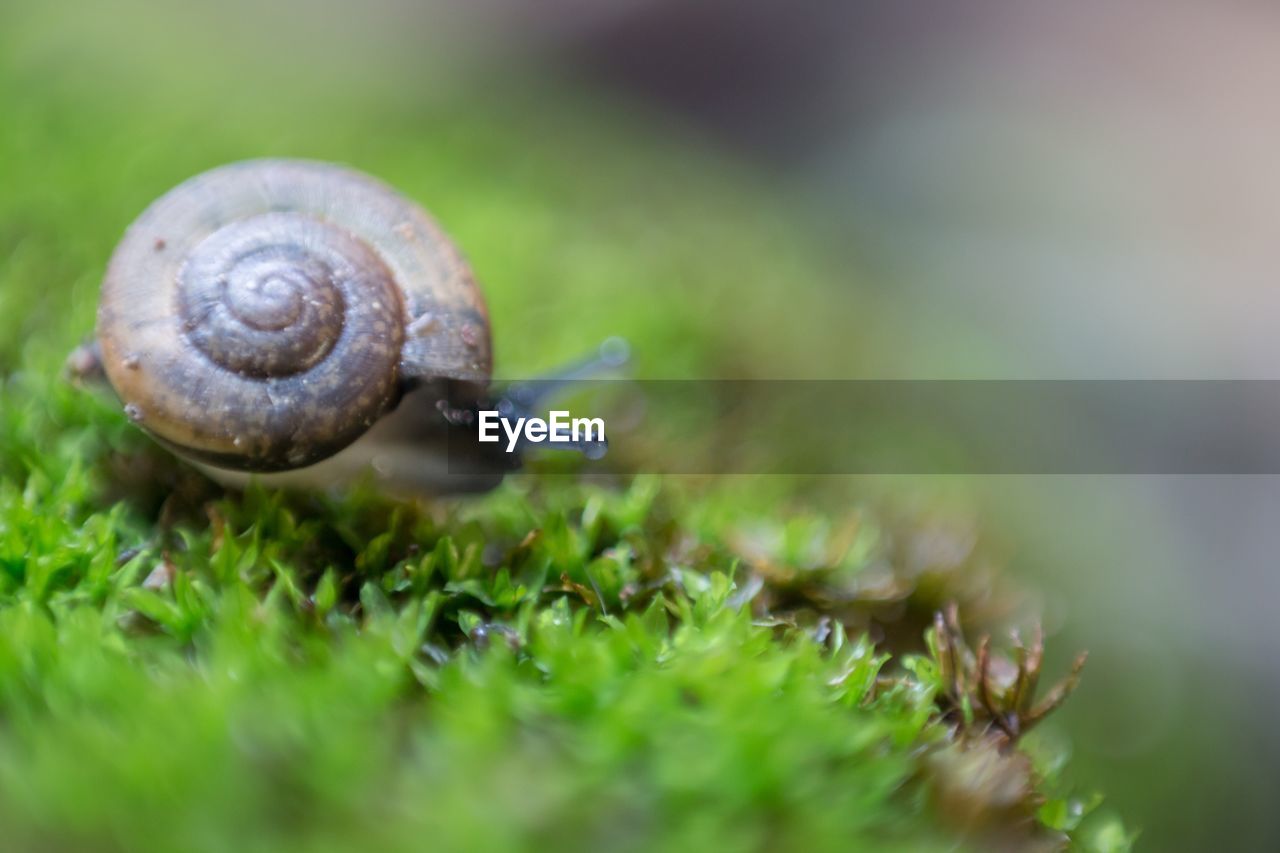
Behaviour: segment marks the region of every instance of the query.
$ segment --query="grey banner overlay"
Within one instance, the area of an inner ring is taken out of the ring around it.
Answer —
[[[585,380],[565,383],[523,382],[516,389],[528,404],[518,412],[545,417],[549,409],[568,410],[574,416],[604,418],[609,452],[600,460],[584,459],[575,469],[690,474],[1280,474],[1280,381],[1253,380],[1231,381],[958,381],[696,380],[675,381]],[[450,444],[451,466],[463,471],[473,462],[472,434],[464,432]],[[535,465],[564,452],[529,444],[525,458]]]

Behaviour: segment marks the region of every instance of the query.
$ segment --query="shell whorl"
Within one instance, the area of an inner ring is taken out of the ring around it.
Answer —
[[[187,456],[225,468],[267,471],[303,467],[344,448],[397,403],[407,377],[432,377],[487,383],[490,363],[488,325],[483,302],[460,255],[419,208],[372,179],[339,167],[299,161],[257,161],[224,167],[192,179],[159,199],[131,226],[109,265],[99,310],[98,337],[106,372],[131,417],[155,436]]]
[[[400,301],[389,271],[367,247],[341,230],[298,214],[272,213],[238,221],[220,229],[196,247],[180,269],[176,288],[177,308],[186,338],[216,366],[241,376],[263,379],[289,376],[312,369],[327,358],[342,339],[347,323],[358,324],[357,338],[362,330],[389,347],[398,344],[396,329],[403,326]],[[387,359],[393,368],[398,359],[398,345]]]

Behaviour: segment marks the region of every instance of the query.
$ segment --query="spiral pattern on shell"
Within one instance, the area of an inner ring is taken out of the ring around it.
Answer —
[[[256,161],[223,167],[192,179],[159,199],[131,226],[109,265],[99,309],[98,334],[105,371],[133,420],[179,452],[219,467],[263,472],[309,465],[345,447],[397,403],[408,378],[432,377],[487,383],[490,363],[488,325],[484,304],[459,253],[419,208],[373,179],[330,165],[293,161]]]

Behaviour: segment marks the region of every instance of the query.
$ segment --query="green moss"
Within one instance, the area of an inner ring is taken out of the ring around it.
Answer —
[[[955,814],[947,767],[928,758],[951,742],[929,659],[906,657],[907,671],[843,625],[859,626],[857,578],[881,571],[907,530],[863,507],[856,536],[830,529],[820,516],[799,515],[770,537],[744,512],[706,512],[715,495],[649,478],[612,488],[582,485],[565,476],[521,477],[482,499],[417,506],[388,502],[362,490],[331,496],[264,492],[221,497],[119,423],[113,407],[55,388],[46,397],[19,378],[5,390],[0,522],[0,812],[15,849],[420,849],[507,849],[548,846],[690,849],[927,849],[1010,834],[1022,844],[1077,826],[1082,802],[1065,797],[1040,805],[1023,767],[996,765]],[[163,499],[116,479],[113,503],[103,503],[121,455],[172,488]],[[733,551],[734,531],[751,530],[747,563]],[[933,584],[962,593],[959,567]],[[1013,785],[1013,803],[984,799]]]

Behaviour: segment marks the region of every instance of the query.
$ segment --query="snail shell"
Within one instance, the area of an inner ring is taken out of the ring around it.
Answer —
[[[423,210],[378,181],[349,169],[313,162],[264,159],[228,165],[190,179],[154,202],[129,228],[110,261],[102,289],[96,332],[104,370],[133,420],[182,455],[219,468],[246,471],[280,471],[307,466],[342,450],[394,407],[414,383],[441,379],[487,386],[491,369],[491,343],[485,303],[461,254]]]

